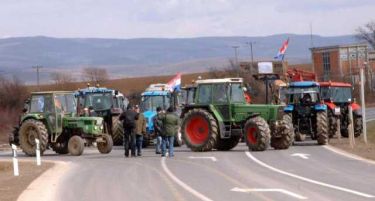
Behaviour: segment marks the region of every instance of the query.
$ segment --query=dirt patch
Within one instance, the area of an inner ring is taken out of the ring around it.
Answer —
[[[361,137],[355,139],[355,144],[354,148],[351,148],[348,138],[341,138],[341,140],[335,139],[331,139],[329,143],[329,144],[333,146],[341,149],[348,152],[368,159],[375,160],[375,121],[374,121],[367,123],[367,131],[368,143],[367,145],[364,143],[363,136],[359,136]]]
[[[0,201],[16,201],[19,196],[27,187],[32,181],[38,177],[44,172],[55,165],[52,163],[44,163],[40,166],[36,166],[35,162],[25,162],[19,161],[19,168],[20,174],[17,178],[13,174],[13,165],[11,161],[0,161]]]

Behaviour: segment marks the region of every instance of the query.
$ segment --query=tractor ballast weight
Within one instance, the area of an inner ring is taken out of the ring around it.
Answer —
[[[102,87],[89,87],[75,91],[75,97],[77,98],[78,106],[78,110],[81,116],[93,116],[102,117],[104,120],[104,131],[109,134],[112,138],[115,145],[123,145],[123,132],[122,124],[118,118],[121,113],[126,109],[128,102],[127,98],[123,94],[116,90]],[[91,112],[91,110],[95,112]]]
[[[313,140],[317,140],[318,144],[322,145],[327,144],[328,140],[329,124],[327,114],[327,105],[321,102],[319,91],[319,83],[312,81],[302,81],[298,82],[292,82],[288,84],[287,91],[287,105],[284,109],[284,112],[289,115],[293,122],[296,141],[304,141],[306,134],[310,135]]]
[[[355,102],[352,96],[352,86],[350,83],[334,82],[320,82],[320,92],[321,96],[328,108],[328,115],[330,126],[330,136],[333,136],[337,131],[337,120],[339,120],[340,126],[341,135],[344,137],[348,137],[349,115],[349,106],[351,106],[353,111],[353,115],[354,135],[356,137],[360,136],[362,132],[362,116],[361,109],[360,105]]]
[[[183,119],[181,128],[181,132],[184,140],[188,147],[194,151],[209,151],[213,149],[222,150],[229,150],[235,147],[239,142],[240,138],[244,135],[249,149],[255,151],[262,151],[267,149],[271,139],[271,145],[277,149],[287,149],[291,143],[291,122],[284,122],[283,117],[283,107],[276,105],[254,105],[246,103],[243,91],[242,82],[242,78],[226,78],[224,79],[217,79],[199,80],[192,86],[185,88],[185,103],[183,107],[181,116]],[[271,133],[269,123],[273,125]]]
[[[36,154],[36,146],[35,139],[39,139],[40,143],[40,150],[42,154],[50,145],[56,153],[61,154],[82,155],[85,144],[90,145],[96,142],[98,150],[104,154],[109,153],[112,149],[113,142],[111,137],[103,132],[103,118],[99,117],[79,117],[76,113],[76,103],[73,92],[53,91],[55,92],[40,92],[32,93],[28,107],[26,112],[22,115],[18,129],[14,132],[10,142],[17,144],[17,140],[21,148],[27,155],[32,156]]]

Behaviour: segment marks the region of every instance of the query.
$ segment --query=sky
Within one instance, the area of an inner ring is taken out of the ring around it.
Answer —
[[[264,36],[284,33],[305,34],[310,34],[310,23],[314,34],[330,36],[354,34],[356,29],[368,22],[375,19],[375,0],[0,0],[0,38],[26,36],[35,36],[66,37],[73,38],[77,37],[106,38],[174,38],[216,36]]]

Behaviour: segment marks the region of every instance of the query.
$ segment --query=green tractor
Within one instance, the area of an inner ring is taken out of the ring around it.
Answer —
[[[33,157],[36,153],[36,146],[35,139],[39,139],[40,143],[40,150],[42,154],[49,146],[58,154],[65,154],[69,153],[76,156],[82,155],[85,145],[91,145],[95,142],[100,153],[106,154],[111,152],[113,144],[112,138],[107,134],[103,134],[103,118],[99,117],[78,117],[75,98],[73,92],[68,92],[56,91],[54,92],[38,92],[32,93],[20,122],[19,126],[10,138],[10,143],[19,145],[25,154]]]
[[[226,78],[224,79],[218,79],[198,80],[193,85],[183,88],[185,100],[181,113],[183,119],[181,129],[182,136],[187,146],[193,151],[209,151],[213,149],[222,150],[230,150],[235,147],[243,135],[250,151],[262,151],[266,150],[269,144],[276,149],[287,149],[292,143],[294,136],[293,127],[290,118],[283,114],[283,106],[279,105],[269,105],[247,104],[245,100],[243,86],[242,78]]]

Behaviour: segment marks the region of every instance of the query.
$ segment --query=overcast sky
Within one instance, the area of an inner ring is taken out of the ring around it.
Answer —
[[[313,33],[327,36],[353,34],[356,28],[371,20],[375,20],[375,0],[0,0],[0,37],[32,36],[39,35],[58,37],[85,37],[118,38],[161,37],[173,38],[178,37],[221,36],[260,36],[284,33],[310,34],[309,22],[313,24]]]

